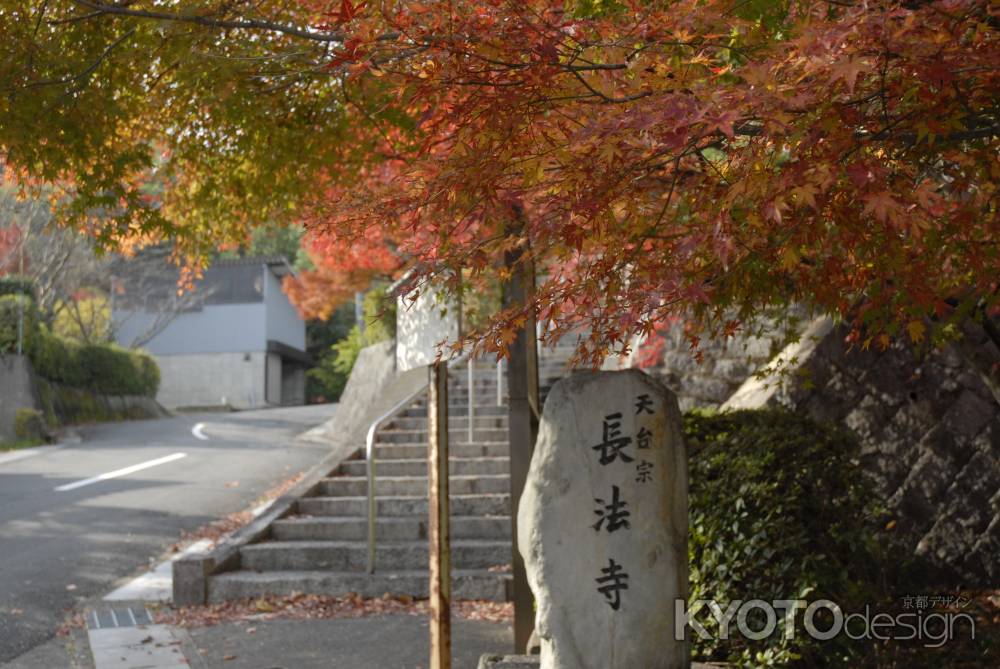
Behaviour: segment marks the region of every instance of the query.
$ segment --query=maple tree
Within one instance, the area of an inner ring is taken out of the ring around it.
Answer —
[[[21,232],[19,228],[12,226],[0,228],[0,276],[19,274],[21,266],[18,250],[21,244]]]
[[[314,266],[283,279],[284,289],[303,317],[327,320],[338,306],[354,297],[355,292],[367,289],[375,279],[390,279],[403,264],[404,260],[395,250],[395,245],[385,238],[380,228],[373,228],[366,231],[364,236],[348,239],[339,238],[334,235],[311,235],[303,240],[308,255]]]
[[[472,338],[482,349],[502,351],[529,310],[550,323],[548,337],[585,325],[592,334],[584,353],[596,358],[672,316],[684,313],[695,345],[701,332],[730,334],[765,308],[798,302],[853,320],[861,343],[886,345],[893,336],[944,337],[961,321],[996,307],[998,254],[997,189],[1000,127],[998,9],[987,0],[789,0],[679,0],[675,2],[528,1],[356,3],[346,0],[110,4],[96,0],[48,2],[35,12],[6,0],[0,2],[0,87],[9,93],[0,102],[0,146],[7,161],[34,177],[71,184],[70,219],[98,203],[115,210],[116,234],[154,230],[187,240],[192,253],[232,236],[259,216],[304,219],[330,267],[328,286],[353,267],[381,263],[362,250],[351,262],[343,256],[359,240],[392,240],[391,256],[415,268],[415,282],[436,278],[457,292],[505,271],[503,256],[516,249],[540,271],[540,285],[531,304],[502,313]],[[133,186],[156,154],[172,185],[157,208],[144,203]]]

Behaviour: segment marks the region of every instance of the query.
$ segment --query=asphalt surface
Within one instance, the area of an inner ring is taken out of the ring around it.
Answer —
[[[167,419],[98,425],[81,428],[82,443],[52,449],[15,461],[3,461],[8,454],[0,452],[0,665],[51,639],[69,611],[81,601],[102,595],[164,558],[165,551],[186,531],[192,531],[221,516],[247,508],[268,489],[319,462],[328,451],[323,445],[293,442],[294,436],[332,416],[335,404],[241,412],[178,416]],[[163,462],[138,471],[81,485],[84,480],[159,460]],[[200,436],[191,432],[200,423]],[[78,485],[62,492],[55,488]]]

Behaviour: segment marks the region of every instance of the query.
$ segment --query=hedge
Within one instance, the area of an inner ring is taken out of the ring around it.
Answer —
[[[159,370],[152,357],[143,352],[128,350],[113,344],[83,344],[54,335],[43,325],[38,324],[33,301],[23,294],[0,295],[0,354],[16,352],[17,344],[19,310],[24,308],[24,351],[28,354],[37,375],[54,383],[85,389],[104,395],[142,395],[154,397],[158,389],[160,380]]]
[[[30,351],[33,339],[37,331],[37,314],[33,300],[29,297],[18,294],[2,294],[0,298],[0,353],[16,352],[18,339],[18,322],[20,314],[23,313],[24,320],[23,331],[23,351]]]
[[[36,373],[50,381],[70,386],[89,389],[97,393],[107,395],[138,395],[155,396],[159,386],[160,378],[159,370],[154,360],[147,353],[128,350],[113,344],[82,344],[56,336],[41,327],[36,335],[30,354]]]
[[[11,295],[25,295],[30,297],[34,295],[34,285],[32,280],[26,277],[14,275],[0,276],[0,296]]]
[[[836,427],[819,425],[807,417],[778,410],[761,410],[706,415],[692,412],[685,416],[685,431],[690,453],[690,528],[691,600],[718,600],[723,608],[733,600],[829,599],[850,610],[890,599],[885,585],[895,580],[889,549],[879,531],[885,525],[857,461],[860,446],[852,436]],[[696,658],[732,662],[741,667],[797,666],[810,667],[863,667],[874,649],[843,637],[824,642],[813,641],[801,628],[801,612],[794,640],[777,633],[761,641],[748,640],[735,632],[730,640],[693,638]],[[752,621],[751,628],[760,630],[765,621]],[[711,620],[711,615],[704,612],[696,619]]]

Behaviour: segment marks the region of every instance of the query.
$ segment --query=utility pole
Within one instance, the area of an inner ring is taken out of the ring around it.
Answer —
[[[527,581],[525,566],[517,547],[517,518],[521,494],[524,489],[538,429],[540,413],[536,322],[534,316],[530,314],[509,347],[508,368],[508,417],[512,519],[512,559],[515,653],[525,653],[535,624],[534,600]],[[512,273],[503,286],[503,305],[504,309],[525,307],[533,298],[535,279],[533,264],[523,256],[526,250],[519,248],[505,253],[505,267]]]
[[[23,355],[24,323],[24,301],[27,297],[26,294],[21,294],[18,298],[18,320],[17,343],[17,355]],[[24,278],[24,245],[25,241],[23,233],[18,247],[19,251],[19,277],[23,282]]]

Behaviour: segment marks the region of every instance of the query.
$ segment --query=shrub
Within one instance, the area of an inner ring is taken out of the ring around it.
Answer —
[[[19,439],[32,440],[41,440],[44,436],[46,431],[42,414],[34,409],[28,408],[18,408],[15,414],[15,424],[14,428],[15,434]]]
[[[18,334],[18,323],[23,313],[23,352],[30,351],[37,328],[37,315],[33,299],[26,295],[9,293],[11,294],[0,294],[0,354],[12,353],[17,351]]]
[[[397,309],[395,297],[387,295],[385,287],[374,287],[366,293],[363,300],[363,317],[365,324],[365,330],[364,334],[366,346],[394,338],[396,334],[396,313]]]
[[[724,608],[732,600],[829,599],[850,610],[863,609],[865,603],[884,601],[885,547],[879,544],[880,517],[856,460],[859,448],[855,438],[836,428],[818,425],[809,418],[781,411],[767,410],[708,415],[693,413],[685,416],[685,431],[690,451],[690,529],[691,599],[718,600]],[[860,658],[870,656],[870,649],[845,637],[823,642],[814,641],[799,627],[795,639],[785,639],[780,631],[761,641],[751,641],[735,633],[730,640],[694,638],[695,656],[707,660],[724,660],[746,667],[780,666],[837,667],[861,666]],[[753,630],[763,627],[764,621],[751,618]]]
[[[366,326],[363,334],[357,325],[353,326],[345,337],[331,346],[320,359],[316,367],[308,371],[308,379],[316,383],[312,394],[320,395],[329,400],[335,400],[339,398],[346,384],[358,356],[363,348],[379,342],[391,339],[395,336],[396,316],[395,300],[387,295],[384,288],[374,288],[365,295],[363,309],[363,316]]]
[[[53,385],[43,378],[39,376],[36,380],[36,391],[38,395],[40,405],[44,414],[44,420],[46,424],[52,428],[59,428],[61,421],[56,412],[56,391]]]
[[[130,354],[138,367],[141,381],[141,392],[136,393],[150,397],[155,397],[159,387],[161,379],[160,371],[156,362],[151,355],[143,351],[131,351]]]

